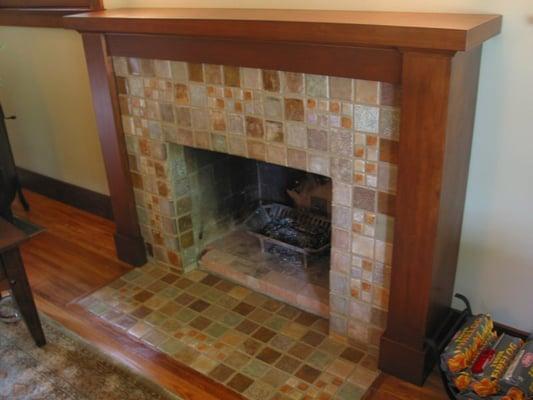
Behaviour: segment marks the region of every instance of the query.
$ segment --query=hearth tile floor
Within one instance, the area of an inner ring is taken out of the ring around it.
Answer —
[[[198,270],[183,274],[174,269],[156,264],[150,264],[132,271],[78,302],[90,312],[164,353],[221,383],[251,400],[328,399],[360,399],[379,373],[375,356],[328,336],[328,321],[211,274]]]
[[[308,267],[304,268],[301,256],[293,252],[274,253],[261,251],[261,245],[257,238],[243,231],[236,230],[210,244],[201,259],[200,264],[202,268],[217,275],[222,276],[244,286],[323,317],[329,317],[329,254],[310,260]]]

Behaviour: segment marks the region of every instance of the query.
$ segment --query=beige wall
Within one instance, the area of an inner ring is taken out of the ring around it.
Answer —
[[[533,59],[533,7],[530,0],[515,0],[504,2],[500,0],[449,0],[445,2],[434,0],[335,0],[326,2],[322,0],[219,0],[106,0],[106,7],[142,6],[308,8],[391,10],[443,12],[488,12],[504,14],[504,33],[485,45],[482,66],[475,132],[456,290],[469,296],[476,311],[493,313],[497,320],[527,330],[533,330],[533,131],[532,127]],[[27,110],[32,123],[18,127],[13,136],[20,135],[16,140],[16,155],[23,166],[104,192],[105,184],[90,105],[79,40],[74,33],[10,28],[0,30],[0,42],[7,36],[7,44],[26,46],[25,50],[17,49],[8,56],[0,55],[0,69],[5,80],[11,80],[8,87],[0,93],[8,104],[19,105],[20,110]],[[35,85],[39,95],[28,104],[19,100],[19,94],[31,93]],[[54,49],[55,57],[39,58],[46,48]],[[50,81],[61,87],[61,81],[73,85],[70,89],[53,87]],[[72,114],[62,119],[61,107],[67,107]],[[64,154],[67,149],[78,156],[69,158]],[[32,131],[38,129],[47,133],[38,135]],[[29,59],[32,65],[18,65]],[[4,72],[4,64],[9,65],[8,72]]]
[[[96,124],[90,101],[90,91],[80,35],[75,32],[56,29],[0,27],[0,43],[3,47],[0,51],[0,98],[6,114],[17,114],[17,120],[7,122],[13,148],[18,165],[30,170],[103,193],[107,193],[107,184],[96,129]]]

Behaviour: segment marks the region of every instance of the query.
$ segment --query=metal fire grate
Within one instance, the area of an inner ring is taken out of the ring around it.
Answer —
[[[310,256],[320,255],[330,247],[331,237],[331,224],[329,220],[320,216],[279,204],[273,203],[274,204],[264,205],[255,210],[253,214],[244,222],[244,224],[249,233],[257,237],[260,241],[263,252],[268,244],[282,247],[301,254],[303,258],[304,267],[307,267],[307,258]]]

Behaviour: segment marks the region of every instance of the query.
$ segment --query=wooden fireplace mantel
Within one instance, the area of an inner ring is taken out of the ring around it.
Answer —
[[[322,43],[353,46],[415,48],[461,51],[472,49],[499,32],[501,24],[501,16],[495,15],[375,12],[311,10],[234,9],[117,9],[78,14],[65,18],[65,27],[91,32],[152,34],[176,35],[254,40],[268,40],[290,42]]]
[[[418,384],[422,383],[434,363],[425,345],[425,339],[433,334],[449,310],[454,286],[474,121],[482,43],[501,31],[501,15],[432,14],[332,11],[204,9],[119,9],[73,15],[64,18],[65,27],[79,30],[83,37],[99,133],[105,161],[117,231],[115,238],[119,258],[134,265],[142,265],[146,260],[144,244],[140,234],[120,117],[118,98],[111,56],[139,57],[253,67],[348,77],[397,83],[402,86],[398,181],[389,311],[386,331],[381,339],[380,367],[383,371]]]

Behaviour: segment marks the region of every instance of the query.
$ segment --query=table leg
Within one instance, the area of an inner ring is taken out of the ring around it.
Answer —
[[[46,344],[46,340],[44,334],[27,277],[22,260],[19,249],[15,248],[8,251],[1,255],[2,265],[12,291],[13,296],[19,308],[23,318],[37,346],[41,347]]]

